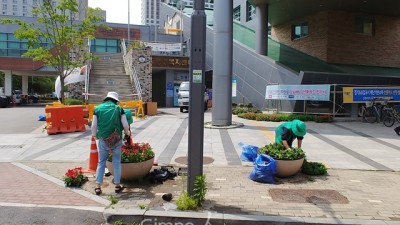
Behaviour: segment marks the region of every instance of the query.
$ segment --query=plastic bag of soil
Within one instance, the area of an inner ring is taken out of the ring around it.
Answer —
[[[271,157],[265,154],[260,154],[255,160],[253,169],[250,174],[249,178],[254,181],[264,183],[269,183],[274,184],[275,182],[274,175],[277,173],[276,168],[276,161]]]
[[[240,158],[241,161],[247,161],[254,162],[254,161],[257,157],[257,155],[258,147],[253,145],[244,144],[240,142],[239,145],[242,149],[242,152]]]

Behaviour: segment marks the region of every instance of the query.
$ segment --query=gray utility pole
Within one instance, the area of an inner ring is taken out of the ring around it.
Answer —
[[[130,42],[130,0],[128,0],[128,37],[127,46],[129,46]]]
[[[189,115],[188,158],[188,169],[187,190],[190,195],[194,194],[194,185],[196,177],[203,174],[203,152],[204,130],[204,103],[205,81],[205,63],[206,43],[205,45],[206,37],[206,17],[204,9],[205,4],[204,0],[194,0],[194,10],[191,16],[191,40],[190,63],[190,76]]]
[[[212,125],[217,126],[230,126],[232,123],[232,59],[233,37],[233,30],[232,13],[233,5],[232,0],[218,0],[214,2],[214,27],[213,25],[214,34],[213,69],[213,90],[212,99],[213,103],[212,116]]]

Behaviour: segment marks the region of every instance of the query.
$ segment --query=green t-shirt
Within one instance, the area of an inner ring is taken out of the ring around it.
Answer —
[[[115,129],[122,137],[122,133],[123,127],[121,123],[121,116],[125,113],[120,106],[111,101],[106,101],[101,104],[96,107],[95,106],[94,114],[97,118],[97,138],[101,138],[102,139],[106,138],[112,133],[113,133]]]

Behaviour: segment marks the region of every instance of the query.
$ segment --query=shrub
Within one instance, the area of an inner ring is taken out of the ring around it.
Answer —
[[[64,100],[64,104],[67,105],[83,105],[83,101],[78,99],[73,99],[67,98]]]
[[[205,198],[207,191],[207,186],[206,177],[203,173],[203,175],[196,176],[194,185],[193,196],[192,196],[195,200],[198,206],[201,206],[205,199]]]
[[[302,171],[304,174],[311,175],[325,175],[327,174],[327,170],[326,166],[322,163],[318,162],[309,162],[306,160],[305,160],[302,166]]]
[[[176,202],[177,206],[177,209],[182,210],[186,210],[195,209],[197,208],[197,204],[195,199],[192,197],[186,192],[182,192],[180,196],[178,198]]]
[[[301,148],[293,147],[289,149],[285,149],[285,148],[282,143],[271,143],[263,147],[259,148],[258,153],[261,154],[266,154],[277,160],[295,160],[300,159],[305,157],[305,153]]]
[[[320,123],[333,122],[333,119],[332,115],[319,115],[315,117],[315,122]]]

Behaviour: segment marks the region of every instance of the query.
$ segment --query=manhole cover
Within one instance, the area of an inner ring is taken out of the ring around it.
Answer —
[[[349,202],[347,198],[338,192],[334,190],[329,190],[307,189],[270,189],[269,192],[273,200],[278,202],[291,203],[303,203],[326,204],[348,204]]]
[[[184,164],[187,165],[188,157],[186,156],[182,156],[184,157],[179,157],[175,159],[175,163],[176,162],[180,164]],[[214,162],[214,159],[210,157],[204,156],[203,159],[203,165],[206,164],[210,164]]]

